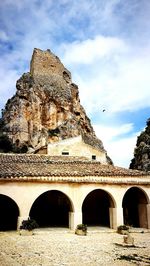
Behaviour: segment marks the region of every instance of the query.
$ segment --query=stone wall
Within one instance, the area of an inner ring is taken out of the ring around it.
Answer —
[[[55,75],[59,77],[61,76],[67,83],[70,83],[71,81],[71,74],[64,66],[61,62],[59,58],[53,54],[50,50],[42,51],[39,49],[34,49],[30,65],[30,73],[33,77],[42,76],[48,76]]]
[[[95,148],[91,145],[87,144],[83,141],[82,136],[77,136],[79,137],[76,137],[68,139],[58,142],[50,144],[48,144],[48,154],[50,155],[59,156],[63,155],[68,157],[71,156],[79,156],[79,159],[81,155],[89,160],[95,160],[100,162],[103,164],[107,164],[108,162],[107,163],[106,153],[102,150],[101,152],[100,150]]]

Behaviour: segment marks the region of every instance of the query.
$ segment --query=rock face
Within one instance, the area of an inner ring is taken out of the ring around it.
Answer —
[[[147,121],[147,125],[144,131],[138,136],[135,150],[134,151],[134,157],[131,162],[130,167],[130,169],[135,169],[147,171],[150,171],[150,117]]]
[[[16,147],[26,147],[28,152],[35,152],[50,143],[56,142],[65,139],[81,135],[88,142],[95,147],[105,152],[102,142],[96,136],[89,119],[80,103],[78,87],[72,81],[70,72],[63,66],[58,57],[53,54],[50,50],[44,51],[35,48],[34,50],[30,66],[30,72],[25,74],[16,82],[16,92],[15,96],[8,100],[2,115],[3,129],[4,134],[6,134]]]

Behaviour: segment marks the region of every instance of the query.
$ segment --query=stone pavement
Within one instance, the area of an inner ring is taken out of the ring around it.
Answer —
[[[130,234],[134,237],[134,246],[126,246],[123,242],[123,236],[116,233],[112,230],[108,230],[95,228],[96,229],[89,228],[87,236],[79,236],[74,234],[74,232],[67,229],[61,229],[47,228],[45,229],[36,229],[33,236],[20,236],[18,232],[13,231],[9,232],[0,232],[0,266],[49,266],[96,266],[103,265],[101,266],[114,265],[118,266],[139,265],[150,265],[150,233],[145,232],[143,233],[139,232]]]

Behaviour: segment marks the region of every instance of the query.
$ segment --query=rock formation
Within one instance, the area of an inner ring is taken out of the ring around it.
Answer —
[[[147,171],[150,171],[150,117],[147,121],[147,125],[144,131],[138,136],[135,150],[134,151],[134,157],[131,162],[130,167],[130,169],[135,169]]]
[[[8,100],[2,114],[3,134],[9,137],[14,146],[30,152],[35,152],[43,147],[46,147],[48,143],[52,143],[64,139],[82,135],[84,141],[105,152],[102,141],[97,138],[94,132],[89,119],[80,103],[78,86],[71,82],[71,73],[63,66],[58,57],[53,54],[50,50],[44,51],[35,48],[34,50],[30,66],[30,72],[23,74],[16,84],[16,94],[12,98]]]

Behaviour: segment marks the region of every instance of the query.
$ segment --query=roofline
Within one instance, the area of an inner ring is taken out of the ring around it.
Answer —
[[[94,184],[92,183],[99,184],[104,184],[127,185],[150,185],[150,177],[148,176],[142,177],[144,176],[139,177],[135,176],[134,177],[126,176],[127,177],[121,176],[101,176],[101,178],[98,176],[45,176],[33,177],[29,176],[15,177],[11,177],[13,176],[6,178],[0,178],[0,183],[19,182],[30,182],[35,183],[33,182],[44,183],[79,183]]]

